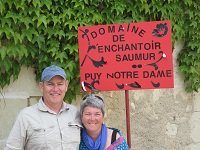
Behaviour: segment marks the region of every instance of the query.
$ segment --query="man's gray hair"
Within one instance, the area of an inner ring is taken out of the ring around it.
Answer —
[[[103,99],[99,96],[94,94],[90,94],[92,95],[89,95],[83,98],[83,99],[80,106],[80,112],[82,117],[83,112],[85,107],[89,106],[90,107],[97,108],[101,109],[101,111],[104,117],[105,111],[105,107]]]

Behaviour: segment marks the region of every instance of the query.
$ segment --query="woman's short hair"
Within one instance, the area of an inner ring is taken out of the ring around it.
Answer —
[[[89,95],[83,98],[83,99],[80,106],[80,112],[82,117],[83,112],[85,107],[89,106],[90,107],[97,108],[101,109],[101,111],[104,117],[105,111],[105,107],[103,99],[99,96],[94,94],[90,94],[92,95]]]

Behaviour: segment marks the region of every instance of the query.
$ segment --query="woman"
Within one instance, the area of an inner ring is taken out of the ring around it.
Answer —
[[[125,139],[123,137],[121,133],[118,129],[113,128],[109,128],[104,124],[103,123],[105,111],[105,107],[104,104],[103,99],[99,96],[92,94],[93,95],[86,96],[83,100],[80,106],[81,119],[84,127],[82,130],[81,135],[81,142],[79,146],[79,150],[127,150],[129,149]]]

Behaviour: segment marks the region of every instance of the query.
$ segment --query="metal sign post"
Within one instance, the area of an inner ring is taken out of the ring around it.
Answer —
[[[130,123],[130,116],[129,101],[129,91],[127,90],[125,90],[125,95],[126,109],[126,120],[127,134],[127,143],[129,147],[130,150],[131,148],[131,138]]]

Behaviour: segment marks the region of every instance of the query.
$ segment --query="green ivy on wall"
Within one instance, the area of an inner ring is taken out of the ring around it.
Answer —
[[[59,65],[65,69],[70,83],[66,97],[68,102],[71,102],[80,91],[79,74],[79,66],[78,47],[77,30],[78,26],[88,25],[107,24],[153,21],[156,20],[171,20],[172,26],[173,41],[183,40],[185,44],[177,59],[180,65],[180,71],[185,75],[186,91],[198,91],[200,86],[199,82],[200,74],[200,63],[199,34],[200,28],[199,24],[200,20],[200,1],[195,2],[191,0],[159,0],[139,0],[135,1],[131,0],[104,0],[102,1],[96,0],[14,0],[0,0],[0,64],[1,68],[0,73],[0,86],[2,88],[9,84],[12,76],[15,81],[18,77],[21,66],[32,67],[35,69],[36,77],[37,81],[40,81],[41,71],[47,66],[53,64]]]

